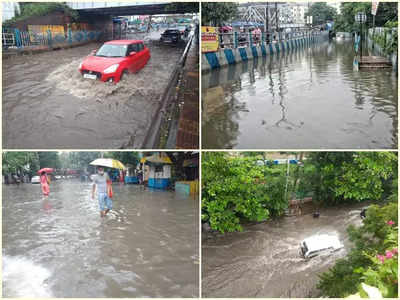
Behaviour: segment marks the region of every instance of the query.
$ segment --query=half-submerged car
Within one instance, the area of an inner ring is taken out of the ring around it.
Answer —
[[[129,73],[133,73],[137,72],[145,66],[150,58],[150,50],[144,45],[142,40],[115,40],[104,43],[97,51],[93,51],[91,55],[85,58],[85,60],[79,65],[79,70],[83,77],[87,79],[97,80],[113,82],[117,83],[125,76]]]
[[[301,256],[307,259],[317,256],[322,254],[331,253],[340,249],[344,247],[342,243],[339,240],[337,236],[329,235],[315,235],[310,237],[303,240],[300,245],[300,252]]]

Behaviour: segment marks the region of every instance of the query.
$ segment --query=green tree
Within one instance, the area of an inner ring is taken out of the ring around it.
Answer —
[[[383,196],[387,195],[392,186],[391,182],[394,180],[397,182],[397,157],[395,153],[391,152],[359,152],[354,155],[351,162],[344,162],[340,169],[342,173],[336,178],[335,187],[336,185],[335,191],[336,195],[341,196],[346,199],[361,201],[369,199],[374,200],[381,200]]]
[[[370,28],[373,26],[373,18],[371,12],[371,2],[341,2],[341,13],[335,17],[334,31],[352,32],[360,30],[360,25],[355,22],[355,15],[359,12],[365,12],[367,16],[366,26]],[[392,21],[397,21],[398,13],[397,2],[380,2],[378,8],[377,13],[375,19],[375,26],[380,27],[384,26],[388,22]]]
[[[357,202],[367,200],[380,201],[395,193],[397,178],[397,155],[392,152],[316,152],[314,153],[309,153],[306,162],[307,168],[303,180],[311,183],[314,194],[313,199],[317,202],[327,205],[334,205],[343,202]]]
[[[101,157],[101,152],[88,152],[81,151],[77,152],[65,152],[61,153],[60,157],[61,163],[61,167],[65,169],[69,168],[70,169],[82,169],[80,170],[86,169],[89,165],[90,162],[96,159]]]
[[[61,163],[57,152],[38,152],[38,153],[40,168],[50,167],[51,168],[55,168],[57,169],[61,167]]]
[[[202,24],[204,26],[208,25],[213,26],[221,26],[224,22],[228,22],[238,15],[238,4],[231,2],[202,2],[201,10]]]
[[[229,157],[225,153],[217,152],[208,152],[203,154],[202,159],[202,220],[208,222],[212,228],[221,232],[229,232],[242,230],[241,222],[250,221],[264,221],[275,215],[280,215],[287,207],[287,202],[284,198],[285,188],[285,180],[284,171],[280,168],[276,168],[257,165],[257,157]]]
[[[313,16],[313,25],[318,25],[326,23],[328,21],[332,21],[336,18],[337,13],[336,9],[330,6],[328,6],[326,2],[316,2],[311,5],[309,9],[305,15],[305,20],[307,16]]]
[[[3,174],[17,173],[17,172],[30,174],[31,176],[39,170],[39,158],[37,152],[3,152],[2,159],[2,168]]]
[[[105,153],[104,157],[107,158],[111,158],[116,159],[122,162],[123,164],[128,165],[128,164],[133,166],[136,167],[140,160],[139,157],[138,152],[133,152],[117,151],[115,152],[109,152]]]

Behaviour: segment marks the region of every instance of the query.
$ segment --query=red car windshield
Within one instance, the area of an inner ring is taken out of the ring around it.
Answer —
[[[128,45],[117,45],[109,44],[105,44],[96,52],[95,56],[106,57],[125,57],[127,54]]]

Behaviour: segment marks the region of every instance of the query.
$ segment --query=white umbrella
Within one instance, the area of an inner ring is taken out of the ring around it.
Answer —
[[[100,166],[119,169],[125,170],[126,168],[121,162],[115,159],[107,158],[100,158],[91,162],[90,165]]]

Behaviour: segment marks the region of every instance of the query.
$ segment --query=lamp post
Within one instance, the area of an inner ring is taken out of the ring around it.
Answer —
[[[360,24],[360,62],[362,59],[362,47],[363,41],[362,43],[363,37],[363,23],[365,23],[367,18],[365,12],[358,12],[355,16],[355,21]]]

